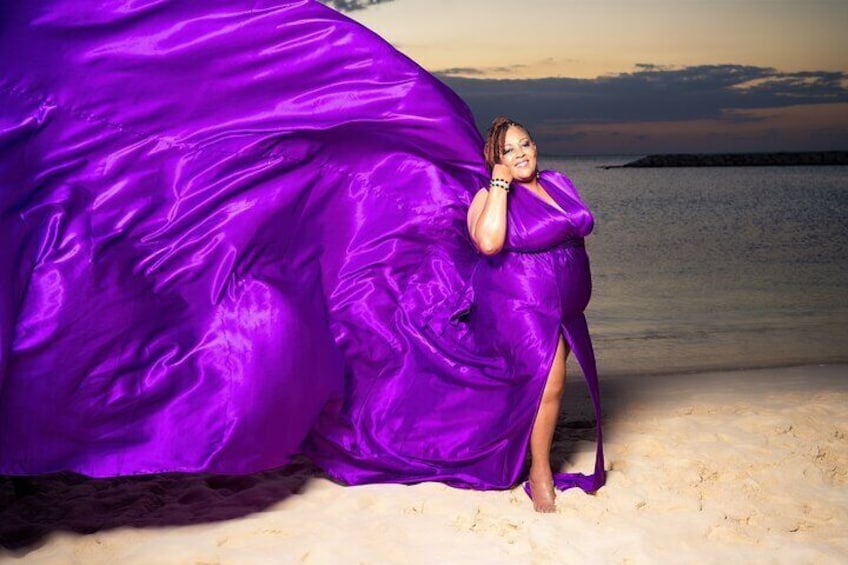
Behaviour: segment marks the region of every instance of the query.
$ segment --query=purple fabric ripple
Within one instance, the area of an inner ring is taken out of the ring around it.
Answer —
[[[313,1],[148,2],[43,0],[0,7],[0,370],[0,474],[33,474],[72,470],[93,476],[179,471],[246,473],[285,464],[293,454],[305,451],[331,475],[346,483],[442,481],[467,488],[506,488],[520,479],[529,433],[560,330],[580,363],[600,414],[594,357],[583,313],[592,286],[582,238],[591,231],[592,217],[565,175],[545,171],[542,180],[561,210],[518,188],[510,198],[508,251],[488,259],[475,253],[465,230],[465,210],[485,177],[480,138],[466,106],[452,91],[374,34],[339,14]],[[599,425],[598,460],[592,475],[558,475],[556,485],[594,491],[604,483]]]

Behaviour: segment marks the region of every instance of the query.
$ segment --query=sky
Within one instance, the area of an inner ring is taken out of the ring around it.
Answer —
[[[848,150],[848,0],[398,0],[359,0],[364,9],[351,9],[357,2],[335,2],[335,6],[374,31],[453,88],[469,104],[482,130],[498,115],[508,115],[531,128],[543,154],[555,155],[767,151]]]

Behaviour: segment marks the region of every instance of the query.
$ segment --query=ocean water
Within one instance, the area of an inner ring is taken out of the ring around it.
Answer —
[[[586,240],[593,271],[594,293],[587,312],[602,376],[616,376],[838,362],[848,362],[848,167],[791,167],[604,169],[599,166],[627,163],[639,156],[600,156],[596,157],[542,158],[539,166],[559,170],[570,176],[595,215],[595,232]]]

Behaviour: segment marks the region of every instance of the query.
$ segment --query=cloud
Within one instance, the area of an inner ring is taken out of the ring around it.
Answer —
[[[450,76],[483,76],[485,73],[485,69],[469,67],[451,67],[453,68],[444,69],[436,72],[435,74],[445,77]]]
[[[485,73],[488,69],[461,69],[463,77],[449,69],[436,74],[462,96],[473,110],[482,130],[496,115],[507,114],[522,122],[563,151],[571,141],[587,142],[601,135],[611,139],[619,133],[636,141],[637,135],[648,134],[661,146],[662,132],[675,131],[678,138],[691,128],[693,140],[697,130],[718,138],[744,131],[751,140],[769,127],[781,134],[789,109],[798,107],[811,114],[814,108],[822,108],[816,112],[818,128],[822,124],[824,112],[836,112],[848,102],[848,73],[827,71],[784,72],[768,67],[729,64],[671,67],[641,62],[630,72],[605,75],[590,79],[566,78],[516,79],[474,78],[474,73]],[[848,139],[848,128],[842,127],[846,119],[834,119],[835,130],[826,137],[834,142]],[[794,120],[793,145],[805,135],[803,121]],[[813,123],[808,128],[812,135]],[[574,137],[580,131],[583,137]]]
[[[848,102],[848,90],[842,82],[848,78],[848,73],[823,71],[779,72],[772,68],[726,64],[672,68],[642,63],[633,72],[602,76],[591,79],[557,78],[523,79],[487,79],[452,76],[448,73],[438,73],[442,79],[465,99],[483,123],[502,113],[521,114],[527,122],[538,123],[550,121],[570,123],[640,122],[734,118],[734,111],[750,109],[782,107],[791,105]]]
[[[465,77],[488,76],[495,74],[501,75],[508,74],[513,74],[528,67],[528,65],[522,64],[510,64],[512,65],[487,67],[454,67],[435,71],[434,74],[445,77]]]
[[[324,3],[341,12],[349,12],[364,9],[370,6],[392,1],[394,0],[320,0]]]

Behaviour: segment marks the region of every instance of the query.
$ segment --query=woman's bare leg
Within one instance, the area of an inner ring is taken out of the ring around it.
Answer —
[[[555,493],[550,458],[551,445],[560,408],[561,399],[565,381],[567,348],[560,334],[553,363],[545,385],[540,405],[532,431],[530,441],[531,459],[530,478],[530,489],[535,511],[540,512],[555,512]]]

